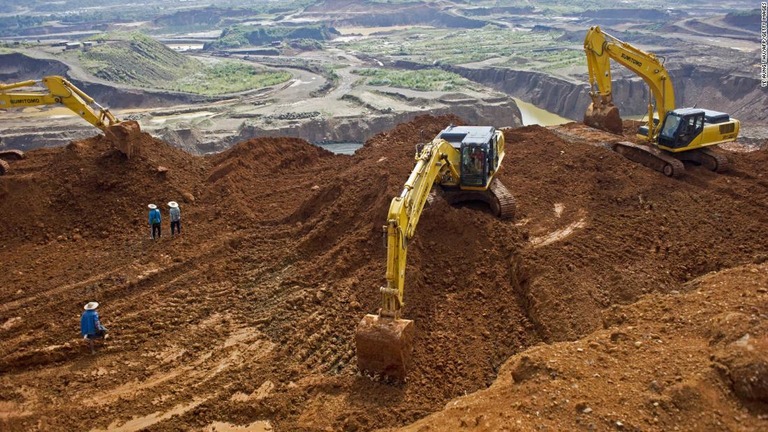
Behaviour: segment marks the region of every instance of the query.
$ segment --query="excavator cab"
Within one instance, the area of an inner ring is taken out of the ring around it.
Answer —
[[[457,150],[460,157],[460,189],[467,189],[486,188],[493,175],[497,170],[504,151],[504,145],[503,136],[492,127],[482,126],[450,126],[441,132],[437,137],[448,142]]]
[[[704,110],[688,109],[677,109],[668,113],[665,119],[660,132],[658,140],[660,145],[676,149],[686,147],[703,131],[705,119],[705,114]]]

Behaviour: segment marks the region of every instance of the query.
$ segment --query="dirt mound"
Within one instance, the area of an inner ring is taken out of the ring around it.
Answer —
[[[217,218],[226,212],[232,219],[240,219],[240,226],[247,220],[253,221],[264,220],[279,220],[290,214],[301,203],[303,198],[312,193],[312,186],[323,183],[315,174],[321,175],[333,166],[340,168],[348,164],[350,158],[337,156],[330,152],[299,139],[291,138],[259,138],[243,142],[218,155],[210,157],[212,167],[206,178],[207,189],[206,198],[212,202],[220,201],[222,205],[216,211]]]
[[[681,287],[684,292],[671,295],[651,294],[628,306],[616,306],[602,313],[605,327],[577,341],[536,347],[513,357],[503,366],[495,383],[487,390],[454,400],[442,411],[399,431],[439,431],[472,428],[476,430],[499,430],[514,426],[516,430],[646,430],[650,431],[683,430],[765,430],[768,426],[765,401],[766,365],[764,345],[768,327],[756,314],[768,307],[766,291],[768,264],[746,266],[699,278]],[[746,399],[742,403],[734,397],[734,392]]]
[[[688,175],[681,180],[670,179],[631,162],[603,147],[582,143],[580,139],[562,140],[574,129],[567,125],[564,132],[532,126],[507,131],[509,161],[501,177],[514,191],[521,208],[521,215],[533,247],[524,252],[524,261],[537,276],[531,279],[527,296],[534,307],[530,310],[545,340],[565,340],[575,338],[600,325],[598,311],[611,305],[632,302],[646,292],[666,292],[691,279],[706,273],[750,262],[765,254],[767,250],[761,239],[766,234],[764,210],[768,204],[768,185],[759,172],[768,152],[728,153],[735,169],[729,175],[717,175],[701,167],[687,165]]]
[[[149,202],[161,204],[171,200],[190,200],[200,185],[205,168],[205,162],[174,148],[143,133],[132,139],[137,155],[129,161],[105,135],[71,143],[63,148],[32,150],[26,159],[14,162],[12,172],[3,178],[0,211],[4,216],[0,221],[7,235],[4,240],[33,242],[74,239],[103,238],[125,236],[145,224],[145,207]]]
[[[378,287],[385,283],[385,249],[381,235],[391,197],[398,195],[414,164],[413,153],[422,133],[429,138],[458,118],[423,116],[372,138],[353,156],[334,155],[297,139],[260,137],[215,156],[194,157],[146,136],[137,157],[127,160],[100,136],[63,148],[32,151],[0,180],[0,220],[5,236],[0,258],[6,269],[0,276],[0,411],[8,430],[150,429],[155,430],[200,429],[222,422],[244,425],[267,420],[276,430],[365,430],[406,425],[441,409],[452,399],[509,379],[508,357],[530,358],[516,373],[525,392],[565,390],[557,376],[570,376],[583,392],[566,403],[553,398],[565,411],[542,411],[550,397],[519,402],[524,415],[498,421],[536,423],[535,411],[553,414],[552,425],[572,425],[575,400],[612,421],[646,421],[645,413],[614,420],[610,412],[622,412],[614,388],[593,375],[610,375],[612,382],[636,383],[643,368],[673,381],[689,352],[676,332],[685,323],[674,313],[684,299],[702,302],[706,295],[695,294],[702,274],[766,260],[768,188],[763,172],[768,152],[729,153],[734,170],[721,176],[691,165],[684,179],[673,180],[632,163],[601,146],[590,145],[575,125],[556,128],[529,127],[505,130],[508,153],[498,176],[518,201],[517,220],[499,221],[482,208],[449,206],[437,196],[428,204],[409,248],[404,316],[416,323],[415,365],[408,382],[394,387],[357,374],[352,334],[360,318],[378,308]],[[612,357],[609,343],[624,343],[621,334],[593,353],[601,371],[582,375],[584,363],[565,363],[569,342],[536,347],[540,343],[595,337],[615,325],[633,339],[653,332],[672,345],[653,345],[654,338],[640,340],[642,347],[677,346],[681,363],[659,361],[658,355]],[[741,407],[761,401],[763,393],[761,360],[719,353],[716,379],[742,396],[716,395],[752,424],[756,417]],[[147,240],[145,204],[182,201],[182,237]],[[77,319],[83,304],[96,299],[111,337],[92,357],[77,336]],[[710,381],[663,393],[656,402],[690,404],[679,408],[686,418],[715,406],[710,400],[685,396]],[[666,331],[635,333],[651,309],[629,305],[645,296],[672,302],[650,302],[671,317]],[[739,333],[749,318],[715,343],[713,350],[733,344],[760,347],[764,331],[759,328],[747,344]],[[729,299],[728,284],[712,279],[710,299]],[[608,400],[606,413],[591,402]],[[483,417],[462,419],[482,427]],[[659,423],[673,426],[675,413]],[[559,362],[549,366],[538,353]],[[702,314],[684,320],[703,323]]]

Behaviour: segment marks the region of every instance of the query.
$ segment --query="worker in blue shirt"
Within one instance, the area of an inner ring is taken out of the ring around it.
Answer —
[[[160,211],[155,204],[149,204],[148,206],[150,210],[149,213],[149,223],[151,227],[151,238],[154,239],[161,237],[161,215]]]
[[[93,340],[98,339],[105,338],[108,330],[100,323],[98,312],[95,310],[99,307],[99,302],[88,302],[84,308],[85,310],[81,316],[81,334],[89,343],[92,353],[94,352]]]

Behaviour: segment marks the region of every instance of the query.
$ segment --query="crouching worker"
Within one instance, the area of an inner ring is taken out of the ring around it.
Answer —
[[[88,343],[92,353],[95,353],[94,344],[94,340],[106,338],[107,329],[100,323],[98,312],[96,310],[100,304],[96,302],[88,302],[84,308],[85,310],[81,317],[81,334]]]

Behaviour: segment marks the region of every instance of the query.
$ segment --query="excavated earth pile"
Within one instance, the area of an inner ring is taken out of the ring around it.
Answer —
[[[4,236],[0,256],[5,268],[0,278],[0,420],[4,430],[211,430],[227,422],[254,430],[365,430],[403,426],[443,409],[451,399],[504,383],[520,359],[549,349],[559,353],[560,371],[585,360],[568,354],[576,342],[540,345],[599,335],[612,325],[643,326],[644,314],[633,314],[633,303],[649,295],[683,326],[694,316],[676,316],[678,302],[695,294],[697,278],[710,272],[762,262],[768,257],[768,184],[763,174],[768,152],[728,153],[735,169],[722,176],[694,166],[682,180],[673,180],[629,162],[607,149],[568,139],[566,134],[536,126],[506,130],[507,154],[500,176],[519,204],[516,221],[499,221],[480,206],[452,207],[436,196],[427,206],[409,250],[405,315],[417,325],[414,368],[405,384],[383,383],[357,373],[352,339],[357,321],[378,308],[378,287],[384,284],[385,256],[381,230],[391,198],[399,193],[412,167],[415,145],[459,118],[423,116],[370,139],[354,156],[335,155],[294,138],[261,138],[244,142],[216,156],[194,157],[144,134],[136,156],[127,161],[103,136],[73,143],[64,148],[33,150],[0,179],[0,225]],[[532,431],[538,425],[572,425],[576,404],[613,398],[613,386],[584,386],[580,398],[556,402],[567,409],[542,411],[545,405],[521,405],[529,415],[505,420],[509,427]],[[715,396],[729,402],[718,411],[748,427],[768,426],[758,402],[741,402],[727,370],[743,358],[721,360]],[[611,368],[612,380],[633,380],[636,371],[662,376],[675,373],[649,356],[617,358],[606,351],[598,368]],[[95,299],[111,337],[91,355],[78,337],[78,319],[83,304]],[[166,218],[169,200],[181,202],[183,235],[149,240],[146,204],[159,204]],[[553,376],[535,363],[524,384],[528,396],[548,389]],[[640,429],[667,430],[678,424],[671,413]],[[750,321],[756,312],[746,308],[743,329],[765,338],[765,329]],[[711,409],[707,401],[688,397],[688,413]],[[558,423],[536,423],[532,407],[562,420]],[[452,424],[484,427],[482,415]],[[728,290],[726,271],[712,289]],[[616,403],[609,411],[621,413],[637,407]],[[729,301],[736,307],[753,301],[742,295]],[[658,411],[672,413],[676,405],[660,403]],[[765,304],[765,290],[750,293]]]

